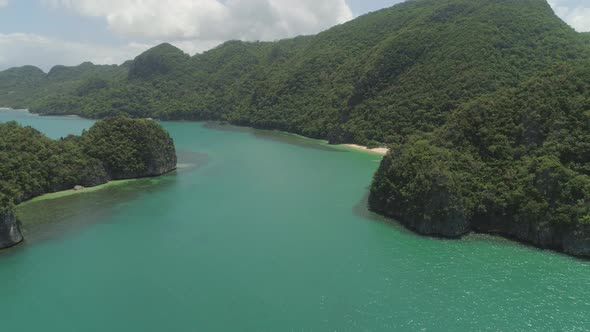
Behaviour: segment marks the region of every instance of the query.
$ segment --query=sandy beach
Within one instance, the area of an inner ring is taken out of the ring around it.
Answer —
[[[389,150],[390,149],[384,148],[375,148],[371,149],[367,147],[355,144],[342,144],[342,146],[350,148],[356,150],[368,152],[376,154],[383,156],[385,156]]]

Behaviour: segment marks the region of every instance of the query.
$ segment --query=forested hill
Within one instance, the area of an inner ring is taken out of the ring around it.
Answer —
[[[168,43],[161,45],[120,66],[95,66],[87,63],[77,67],[56,67],[47,76],[31,66],[0,72],[0,105],[24,107],[45,114],[77,114],[89,117],[101,117],[123,113],[136,117],[151,117],[163,119],[224,120],[243,125],[284,130],[318,138],[327,138],[334,142],[351,142],[370,145],[401,143],[412,133],[432,131],[447,122],[449,114],[471,99],[507,88],[511,88],[556,64],[574,63],[590,56],[588,37],[576,32],[557,17],[545,0],[410,0],[404,3],[366,15],[316,35],[271,42],[250,42],[230,41],[212,50],[191,57]]]
[[[124,66],[108,65],[95,65],[89,62],[86,62],[78,66],[73,67],[59,66],[55,66],[46,74],[40,69],[33,66],[26,66],[10,69],[0,72],[0,106],[9,106],[15,108],[30,108],[33,103],[49,96],[56,96],[66,94],[77,94],[87,86],[98,80],[111,81],[119,80],[126,77],[128,68]]]
[[[14,212],[14,205],[39,195],[73,188],[78,185],[87,186],[94,186],[114,180],[160,175],[176,168],[176,154],[173,142],[168,133],[154,121],[121,117],[100,120],[80,136],[70,136],[57,140],[50,139],[31,127],[23,127],[15,122],[0,123],[0,249],[16,244],[22,240]]]
[[[458,108],[450,117],[448,122],[433,133],[412,136],[406,143],[392,146],[392,152],[384,158],[371,188],[370,205],[374,211],[393,217],[420,233],[456,237],[473,230],[503,234],[545,248],[555,249],[576,255],[590,257],[590,143],[590,60],[576,65],[557,65],[511,89],[506,89],[474,99]]]

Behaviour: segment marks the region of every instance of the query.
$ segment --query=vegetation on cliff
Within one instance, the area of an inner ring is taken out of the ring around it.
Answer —
[[[88,155],[101,161],[110,179],[116,180],[141,176],[154,176],[162,174],[175,168],[177,159],[173,142],[170,136],[155,122],[151,120],[133,120],[123,117],[117,117],[98,122],[81,136],[85,142],[84,152]]]
[[[447,124],[430,134],[412,136],[406,143],[394,147],[381,165],[371,189],[370,204],[374,210],[397,218],[414,229],[433,235],[458,236],[471,230],[496,231],[530,242],[580,255],[590,255],[590,144],[590,61],[577,64],[557,65],[515,87],[477,98],[461,106],[451,115]],[[579,239],[575,248],[569,248],[572,237]],[[538,239],[545,231],[552,238]],[[586,244],[581,248],[578,242],[582,241]]]
[[[0,229],[4,229],[3,219],[14,220],[13,205],[43,194],[73,188],[77,185],[86,186],[94,186],[105,183],[111,180],[160,175],[176,168],[176,156],[173,140],[155,121],[132,119],[125,117],[116,117],[99,121],[80,136],[70,136],[57,140],[52,140],[31,127],[23,127],[14,122],[0,124],[0,210]],[[0,238],[7,236],[7,234],[0,234]]]

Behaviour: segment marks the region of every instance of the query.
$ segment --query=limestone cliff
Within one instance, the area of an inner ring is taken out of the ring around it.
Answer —
[[[18,222],[15,215],[14,209],[11,206],[10,208],[0,209],[0,249],[8,248],[17,244],[23,241],[23,238],[19,226]]]

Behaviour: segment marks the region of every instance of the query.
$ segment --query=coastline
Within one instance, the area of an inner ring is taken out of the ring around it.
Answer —
[[[533,248],[550,251],[586,261],[590,260],[590,256],[582,254],[573,253],[567,250],[553,246],[541,244],[527,238],[517,236],[506,231],[479,229],[472,229],[466,233],[455,236],[447,236],[423,232],[401,221],[400,218],[376,211],[369,208],[368,210],[372,211],[380,216],[385,218],[388,222],[393,222],[403,227],[420,236],[432,238],[462,240],[466,236],[473,234],[482,234],[501,238]],[[243,128],[248,128],[263,131],[279,133],[299,138],[305,140],[313,141],[319,144],[343,150],[361,152],[367,153],[375,155],[384,156],[388,153],[389,149],[382,147],[373,149],[357,144],[329,144],[326,140],[311,138],[298,134],[279,130],[259,129],[254,127],[244,126],[228,123],[227,125]],[[138,179],[129,179],[125,180],[110,181],[104,184],[79,190],[72,189],[41,195],[21,203],[16,207],[25,207],[27,204],[45,200],[49,200],[78,194],[95,192],[110,187],[128,183]],[[24,109],[0,108],[0,110],[12,110],[29,112],[30,114],[39,115]],[[204,123],[209,122],[220,123],[220,121],[201,121],[189,120],[181,122],[191,122]],[[181,169],[188,166],[188,164],[178,164],[176,169]],[[58,115],[58,117],[71,116],[85,118],[78,115],[73,114],[69,115]],[[179,122],[175,120],[170,121],[166,120],[157,120],[164,122]]]
[[[356,144],[340,144],[339,146],[345,147],[354,150],[366,152],[379,155],[381,156],[385,156],[389,151],[389,149],[387,148],[382,147],[376,148],[368,148],[368,147]]]
[[[282,133],[302,139],[316,141],[320,144],[322,144],[333,147],[338,147],[356,151],[364,152],[373,154],[381,156],[385,156],[389,151],[389,149],[384,147],[374,148],[370,148],[357,144],[348,143],[346,144],[330,144],[325,140],[307,137],[299,134],[290,132],[270,129],[261,129],[254,127],[244,126],[228,123],[233,126],[244,128],[251,128],[251,129]],[[31,114],[39,115],[40,114],[32,113],[27,109],[14,109],[6,107],[0,107],[0,110],[12,110],[25,111]],[[79,115],[73,114],[64,115],[58,115],[64,117],[70,116],[74,116],[85,119],[92,119],[90,118],[86,118]],[[195,121],[187,120],[190,122],[212,122],[210,121]],[[163,122],[174,122],[176,121],[157,120]],[[212,121],[215,122],[222,122],[220,121]]]
[[[118,180],[110,181],[106,183],[92,187],[87,187],[79,190],[71,189],[66,190],[57,192],[44,194],[23,202],[17,205],[17,207],[23,207],[31,203],[45,200],[49,200],[74,195],[94,192],[114,186],[123,185],[131,182],[137,179],[127,179],[125,180]]]

